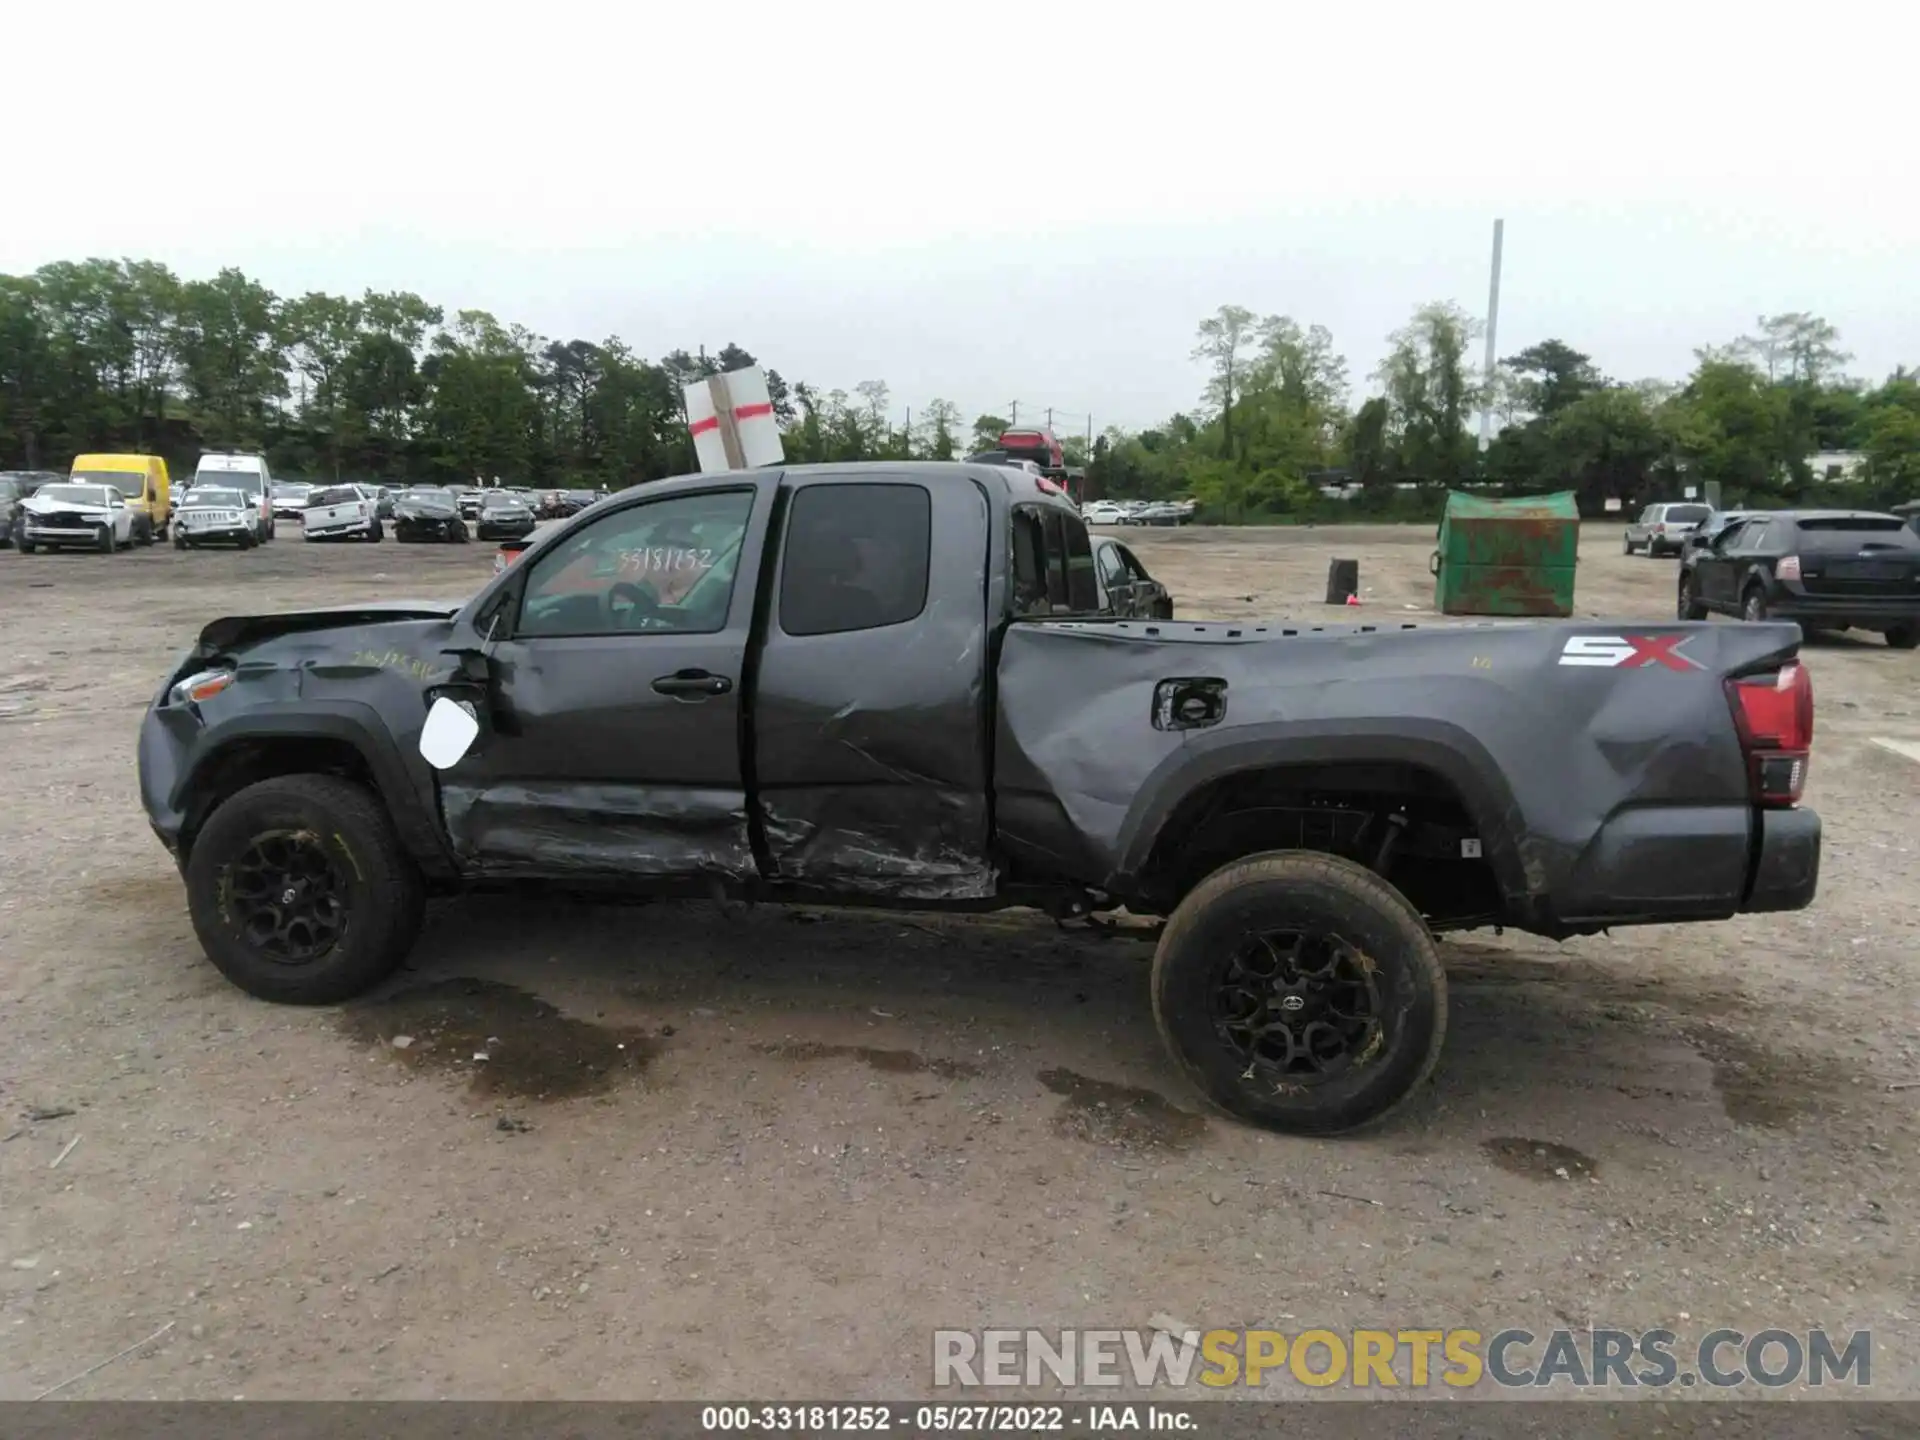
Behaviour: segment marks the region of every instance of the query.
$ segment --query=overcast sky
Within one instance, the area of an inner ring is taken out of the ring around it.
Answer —
[[[1810,309],[1837,323],[1860,375],[1920,361],[1920,6],[1835,0],[1812,7],[1689,3],[1237,5],[735,3],[715,6],[103,3],[22,0],[7,16],[7,176],[0,208],[0,273],[96,254],[160,259],[188,278],[234,264],[281,293],[408,288],[449,309],[481,308],[555,338],[623,336],[642,355],[736,341],[788,376],[828,388],[884,378],[899,410],[941,395],[966,411],[1057,408],[1057,428],[1149,424],[1194,401],[1203,377],[1188,357],[1195,322],[1224,302],[1329,326],[1360,381],[1415,304],[1444,298],[1484,312],[1492,218],[1507,219],[1499,352],[1557,335],[1621,378],[1684,376],[1695,344],[1732,338],[1763,312]]]

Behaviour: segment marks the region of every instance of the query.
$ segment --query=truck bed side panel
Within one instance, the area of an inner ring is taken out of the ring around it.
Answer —
[[[774,880],[879,897],[952,901],[993,895],[997,880],[989,859],[986,627],[989,504],[975,485],[931,485],[931,567],[924,610],[904,623],[839,633],[791,636],[780,627],[780,573],[772,575],[750,719],[754,795]],[[810,474],[806,484],[915,483],[911,474],[892,475],[869,465],[850,475]]]
[[[1135,622],[1123,625],[1015,624],[1002,647],[996,783],[1002,840],[1021,863],[1105,876],[1120,893],[1149,859],[1156,834],[1181,800],[1199,785],[1266,766],[1377,759],[1419,764],[1444,778],[1467,806],[1516,924],[1590,923],[1732,914],[1739,906],[1749,864],[1752,821],[1744,765],[1723,687],[1723,676],[1793,650],[1795,627],[1588,622],[1391,628]],[[1219,723],[1196,729],[1158,730],[1152,720],[1157,683],[1192,676],[1225,681],[1226,711]]]

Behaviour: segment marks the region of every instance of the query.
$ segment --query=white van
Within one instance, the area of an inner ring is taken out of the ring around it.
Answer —
[[[207,485],[239,490],[250,497],[261,513],[261,535],[264,541],[272,539],[274,534],[271,475],[265,456],[260,454],[213,452],[200,456],[194,477],[193,486]]]

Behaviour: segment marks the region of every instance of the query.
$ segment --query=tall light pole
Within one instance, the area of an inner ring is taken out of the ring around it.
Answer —
[[[1503,219],[1496,218],[1494,222],[1483,381],[1484,390],[1479,433],[1479,447],[1484,453],[1490,446],[1496,358],[1496,337],[1504,223]]]

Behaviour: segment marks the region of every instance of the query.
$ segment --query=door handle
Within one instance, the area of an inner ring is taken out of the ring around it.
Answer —
[[[653,680],[652,687],[659,694],[689,698],[725,694],[731,690],[733,682],[728,678],[700,669],[687,669]]]

